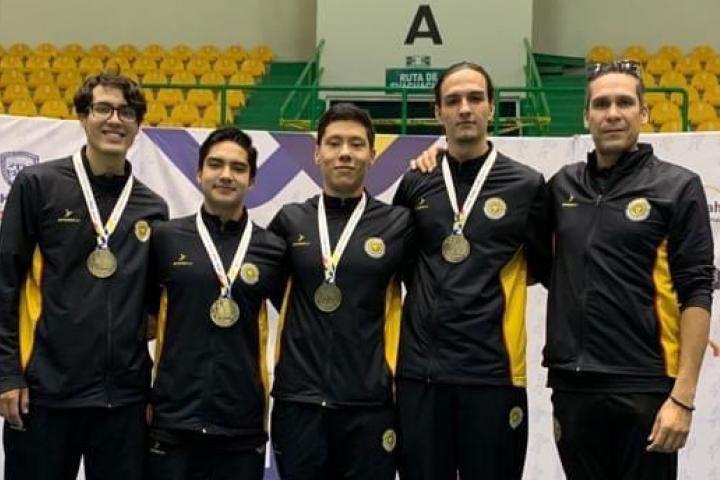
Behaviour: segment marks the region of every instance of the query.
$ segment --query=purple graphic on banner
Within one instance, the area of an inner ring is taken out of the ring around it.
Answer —
[[[437,137],[424,136],[406,137],[397,137],[376,160],[375,164],[369,169],[365,184],[368,191],[373,195],[377,195],[387,190],[408,169],[409,161],[418,156],[418,154],[426,149],[437,141]]]
[[[258,170],[256,177],[256,185],[247,195],[246,202],[247,208],[255,208],[270,201],[301,171],[305,173],[321,188],[322,182],[321,173],[314,160],[315,138],[312,134],[294,133],[271,133],[278,145],[277,149],[267,158]],[[375,165],[369,169],[366,185],[368,191],[373,195],[377,195],[387,190],[406,171],[409,161],[436,141],[438,137],[424,136],[407,136],[396,138],[376,160]],[[196,177],[199,143],[187,131],[180,129],[169,129],[147,128],[143,131],[151,141],[156,144],[178,169],[192,184],[197,186]],[[316,192],[308,192],[309,196]]]
[[[153,141],[172,162],[185,177],[195,186],[198,161],[198,155],[199,145],[195,138],[186,131],[182,129],[152,128],[144,128],[143,132]]]
[[[272,136],[278,142],[280,151],[285,149],[287,158],[294,162],[301,169],[312,178],[316,184],[321,185],[322,181],[321,175],[319,169],[315,163],[314,157],[315,147],[315,137],[310,134],[288,133],[273,133]]]

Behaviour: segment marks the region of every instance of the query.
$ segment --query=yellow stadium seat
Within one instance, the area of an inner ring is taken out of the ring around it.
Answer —
[[[8,56],[19,57],[23,59],[26,58],[32,54],[32,50],[28,44],[24,43],[14,43],[8,47],[7,52]]]
[[[645,70],[649,73],[655,76],[660,76],[667,71],[672,70],[672,64],[670,60],[665,57],[656,56],[650,58],[645,66]]]
[[[24,61],[22,57],[12,55],[14,56],[4,56],[0,61],[0,70],[16,69],[20,70],[24,70]]]
[[[245,93],[241,90],[229,90],[227,93],[227,105],[233,109],[246,106],[246,100]]]
[[[24,72],[18,69],[11,69],[7,70],[3,70],[0,76],[0,87],[5,87],[9,85],[16,84],[24,85],[27,84],[26,78]]]
[[[641,71],[641,76],[643,83],[645,87],[651,87],[656,85],[655,79],[653,75],[644,70]]]
[[[682,51],[678,46],[672,45],[662,45],[656,53],[656,57],[662,57],[667,58],[670,62],[675,63],[681,59],[684,55]]]
[[[179,72],[174,74],[171,78],[170,83],[172,85],[185,85],[196,84],[197,80],[194,74],[188,71]]]
[[[265,74],[265,65],[260,61],[256,59],[247,59],[241,66],[240,71],[247,74],[251,75],[254,77],[259,77]]]
[[[629,45],[622,53],[621,58],[625,60],[633,60],[640,63],[645,64],[649,59],[651,55],[648,51],[645,46],[641,45]]]
[[[202,85],[216,85],[225,84],[225,80],[223,76],[216,72],[207,72],[200,77],[199,83]]]
[[[650,107],[652,107],[660,103],[667,101],[667,97],[665,93],[661,92],[647,92],[644,99],[646,104]]]
[[[1,44],[0,46],[0,57],[4,56],[6,52],[5,49]]]
[[[38,56],[43,56],[47,58],[54,58],[58,53],[57,47],[53,44],[48,42],[44,42],[39,44],[35,47],[34,54]]]
[[[77,62],[73,57],[69,56],[57,56],[53,61],[51,67],[51,71],[56,74],[66,71],[77,71]]]
[[[92,44],[88,50],[88,55],[93,57],[97,57],[103,61],[105,61],[113,55],[112,49],[108,45],[103,43],[97,44]]]
[[[691,85],[701,92],[709,88],[712,88],[716,85],[718,85],[718,80],[717,76],[711,73],[706,71],[702,71],[694,75],[691,82]]]
[[[230,77],[228,84],[235,85],[253,85],[255,82],[253,75],[243,72],[239,71]],[[652,76],[649,77],[652,79]]]
[[[701,102],[690,103],[689,113],[688,117],[692,126],[696,126],[704,122],[718,119],[714,106],[707,103]]]
[[[141,88],[142,91],[146,101],[146,103],[154,102],[155,100],[155,94],[153,90],[149,88]]]
[[[110,72],[116,72],[122,74],[132,70],[129,60],[125,57],[117,56],[111,56],[107,61],[105,67],[105,71]]]
[[[168,84],[168,79],[166,75],[159,71],[155,70],[151,71],[144,75],[142,83],[145,84]]]
[[[70,88],[74,88],[82,82],[82,76],[75,70],[67,70],[58,74],[55,83],[59,88],[64,90]]]
[[[67,105],[72,106],[74,105],[74,98],[75,94],[78,90],[82,84],[78,84],[70,87],[65,90],[63,94],[63,98]]]
[[[127,58],[130,62],[139,56],[139,52],[136,46],[132,44],[127,43],[118,46],[114,51],[114,55],[117,56]]]
[[[136,73],[131,69],[130,70],[122,72],[121,71],[122,75],[127,77],[134,81],[134,82],[139,84],[140,80],[138,74]]]
[[[217,104],[206,107],[202,117],[203,120],[216,125],[221,125],[220,106],[221,105]],[[226,123],[233,123],[233,112],[228,106],[226,109]]]
[[[72,57],[76,60],[78,60],[86,55],[84,47],[78,43],[71,43],[66,45],[60,50],[59,55]]]
[[[174,57],[179,59],[184,62],[188,60],[192,56],[193,52],[192,48],[190,46],[183,44],[178,44],[171,48],[168,52],[168,56]]]
[[[164,105],[156,102],[148,102],[147,112],[144,118],[145,122],[153,126],[163,122],[168,119],[167,111]]]
[[[686,86],[685,89],[688,95],[688,103],[700,101],[700,96],[698,92],[694,87],[690,86]],[[679,93],[672,93],[670,97],[671,102],[677,104],[675,105],[681,106],[683,102],[683,96]]]
[[[160,71],[169,76],[172,76],[173,74],[185,71],[184,62],[178,58],[170,56],[162,60],[158,68]]]
[[[0,105],[0,114],[4,114],[5,112],[5,108],[3,104],[1,102]]]
[[[52,84],[45,84],[38,87],[33,94],[33,100],[36,105],[41,105],[47,101],[52,100],[58,100],[63,99],[59,89],[56,85]]]
[[[198,107],[192,104],[185,102],[186,103],[181,103],[173,107],[170,116],[170,121],[180,123],[184,126],[189,126],[200,118],[199,110]]]
[[[664,133],[680,132],[683,131],[682,124],[681,120],[671,120],[664,123],[659,127],[659,132]]]
[[[661,125],[667,122],[681,119],[681,114],[678,106],[668,101],[664,101],[653,106],[650,115],[650,121],[655,125]]]
[[[48,84],[54,84],[55,80],[54,76],[49,69],[40,69],[42,70],[37,70],[29,74],[27,83],[30,88],[36,88],[41,85]]]
[[[211,71],[211,66],[209,60],[205,58],[197,57],[193,57],[188,60],[186,67],[186,71],[190,72],[198,78],[206,73]]]
[[[168,116],[168,119],[158,124],[159,127],[174,128],[180,128],[184,127],[184,126],[183,122],[171,120]]]
[[[713,47],[709,45],[698,45],[691,51],[690,56],[696,59],[702,63],[705,63],[717,55]]]
[[[654,126],[650,123],[643,123],[642,125],[641,123],[640,131],[643,133],[654,133],[655,131]]]
[[[705,90],[702,97],[703,101],[715,107],[720,107],[720,85],[716,85],[716,86],[709,88]]]
[[[700,61],[696,57],[686,56],[679,59],[675,66],[675,70],[685,76],[690,77],[696,73],[702,70],[702,66]]]
[[[166,106],[174,106],[184,102],[184,97],[182,89],[170,88],[164,88],[159,90],[156,96],[156,102]]]
[[[26,59],[25,64],[25,68],[27,72],[32,72],[38,70],[50,69],[50,61],[48,57],[42,56],[31,56]]]
[[[225,57],[219,57],[215,62],[213,66],[213,71],[220,73],[224,77],[230,77],[238,71],[237,63],[233,60],[229,58]]]
[[[2,99],[3,103],[7,104],[11,104],[16,100],[31,100],[30,92],[27,85],[16,84],[12,84],[5,87],[2,95]]]
[[[609,63],[614,61],[615,57],[614,53],[610,47],[606,45],[594,45],[589,51],[586,57],[587,63]],[[253,50],[250,55],[252,59],[254,50]]]
[[[46,117],[66,119],[70,118],[71,114],[70,110],[67,105],[63,100],[55,99],[57,100],[50,100],[42,104],[39,114]]]
[[[216,60],[220,55],[220,51],[217,46],[213,45],[203,45],[196,49],[194,56],[207,59],[207,60],[212,61]]]
[[[36,116],[38,112],[36,107],[32,100],[28,99],[19,99],[12,102],[8,108],[7,113],[11,115],[22,116]]]
[[[87,76],[96,74],[100,73],[104,71],[104,66],[102,60],[96,57],[88,57],[90,56],[81,58],[78,67],[78,71],[83,75]]]
[[[141,55],[145,57],[151,58],[157,62],[161,60],[166,54],[164,47],[156,43],[151,43],[142,48]]]
[[[664,72],[661,77],[659,82],[659,86],[666,87],[683,87],[687,85],[687,81],[684,75],[674,70]]]
[[[272,61],[274,54],[271,47],[265,45],[261,45],[252,49],[249,53],[249,57],[257,59],[264,63],[268,63]],[[607,61],[612,61],[614,59],[610,58],[611,59]],[[612,55],[612,50],[610,50],[610,54]]]
[[[720,55],[713,57],[706,61],[705,66],[705,70],[716,75],[720,75]]]
[[[213,129],[217,127],[219,125],[215,122],[209,121],[207,120],[203,117],[194,122],[191,126],[191,127],[196,128],[204,128]]]
[[[246,59],[248,55],[248,53],[242,46],[238,45],[232,45],[225,48],[222,52],[222,57],[230,58],[239,63]]]
[[[187,94],[186,101],[199,107],[206,107],[216,103],[216,97],[217,95],[214,91],[206,89],[191,89]]]
[[[696,131],[720,131],[720,121],[716,120],[709,120],[711,121],[707,121],[700,124],[696,127]]]
[[[133,63],[133,69],[138,75],[143,76],[152,71],[157,70],[157,65],[154,59],[148,57],[140,56],[142,57],[137,57]]]

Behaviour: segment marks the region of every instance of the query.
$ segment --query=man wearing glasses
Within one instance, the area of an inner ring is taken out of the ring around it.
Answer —
[[[549,368],[548,385],[553,389],[554,427],[556,441],[565,473],[570,480],[619,479],[675,479],[677,474],[677,450],[685,445],[691,423],[698,375],[708,338],[713,272],[713,243],[702,182],[696,173],[658,159],[650,145],[638,143],[639,130],[649,115],[643,100],[643,85],[635,65],[629,61],[591,67],[584,118],[596,146],[586,161],[563,167],[549,182],[549,215],[555,234],[555,252],[549,294],[544,365]]]
[[[146,429],[144,413],[149,384],[150,364],[145,336],[144,283],[152,222],[168,217],[166,202],[134,178],[126,156],[146,111],[146,102],[138,85],[125,77],[102,74],[88,78],[74,97],[75,108],[86,135],[86,146],[71,156],[24,169],[13,182],[0,231],[0,413],[4,418],[5,480],[74,479],[83,456],[86,479],[141,479]]]

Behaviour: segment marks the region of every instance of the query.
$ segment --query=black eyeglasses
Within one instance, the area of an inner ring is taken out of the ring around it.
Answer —
[[[117,107],[105,102],[95,102],[90,105],[90,110],[94,117],[102,120],[106,120],[112,117],[113,113],[117,112],[118,117],[121,121],[128,122],[133,122],[137,121],[137,114],[134,108],[129,105],[122,105]]]
[[[641,64],[633,60],[621,60],[608,63],[600,63],[588,64],[586,67],[587,80],[592,80],[603,74],[616,72],[629,74],[639,79],[641,78]]]

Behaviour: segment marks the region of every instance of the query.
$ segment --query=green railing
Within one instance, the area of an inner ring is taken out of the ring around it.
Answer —
[[[312,90],[304,95],[299,94],[297,89],[290,92],[280,109],[280,118],[302,118],[307,111],[311,112],[310,118],[313,118],[317,110],[317,95]],[[295,84],[295,87],[308,86],[319,86],[323,71],[320,65],[322,52],[326,41],[324,39],[319,42],[312,59],[305,67]]]
[[[551,114],[547,98],[546,92],[543,88],[542,81],[534,56],[531,45],[528,39],[524,37],[523,41],[525,46],[526,56],[525,74],[526,78],[526,87],[541,89],[536,92],[528,92],[528,97],[530,101],[537,120],[537,124],[542,131],[548,125],[551,120]]]
[[[406,134],[409,125],[437,125],[436,120],[429,118],[408,118],[408,100],[410,96],[417,95],[429,96],[432,90],[423,90],[393,87],[346,86],[294,85],[205,85],[183,84],[174,85],[150,83],[141,85],[141,87],[154,89],[167,88],[175,88],[184,90],[203,89],[218,92],[220,99],[220,124],[229,123],[226,115],[227,107],[227,92],[231,90],[239,90],[251,92],[255,90],[297,92],[306,93],[316,100],[320,92],[371,93],[382,93],[390,99],[399,97],[401,104],[401,115],[399,119],[375,120],[376,125],[399,125],[401,134]],[[551,120],[549,116],[513,117],[500,117],[499,100],[503,93],[538,94],[552,92],[585,91],[585,87],[508,87],[500,86],[495,88],[495,113],[492,123],[495,136],[528,124],[547,125]],[[688,110],[688,95],[685,89],[677,87],[648,87],[647,92],[679,93],[683,99],[681,106],[682,131],[689,131]],[[313,130],[317,122],[317,112],[315,108],[311,108],[307,119],[288,119],[280,118],[280,125],[293,130]]]

